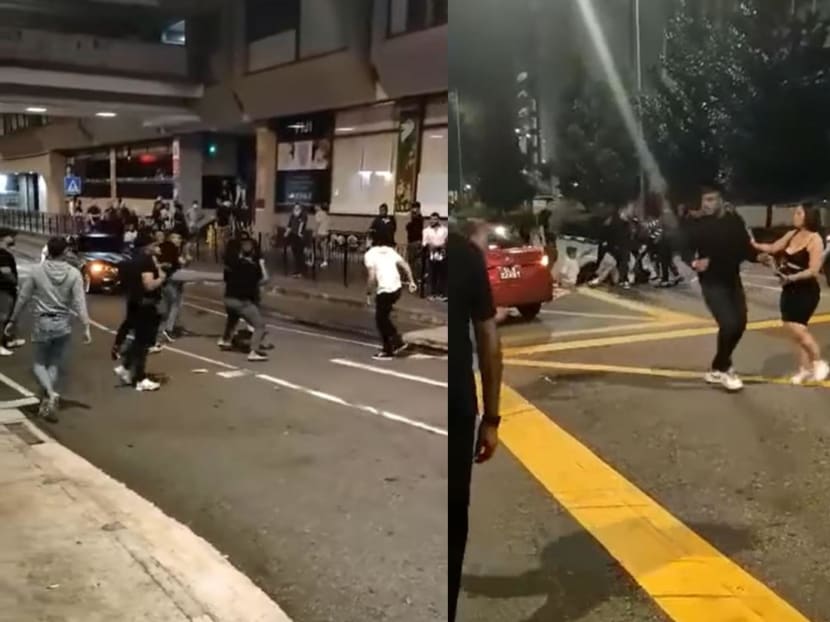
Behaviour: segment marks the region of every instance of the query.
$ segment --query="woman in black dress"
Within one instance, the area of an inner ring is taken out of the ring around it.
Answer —
[[[819,303],[820,293],[818,275],[822,267],[824,244],[821,236],[818,232],[820,227],[820,217],[818,209],[807,203],[797,206],[793,214],[794,229],[772,244],[753,243],[757,251],[775,256],[778,264],[778,274],[782,283],[780,306],[783,323],[797,349],[800,369],[791,379],[793,384],[801,384],[807,381],[825,381],[830,373],[830,366],[821,357],[820,348],[808,329],[808,324]]]

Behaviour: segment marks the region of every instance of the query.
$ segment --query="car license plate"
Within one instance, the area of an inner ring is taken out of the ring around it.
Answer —
[[[517,279],[521,277],[520,268],[517,266],[508,266],[504,267],[501,267],[499,271],[500,279],[502,280],[506,280]]]

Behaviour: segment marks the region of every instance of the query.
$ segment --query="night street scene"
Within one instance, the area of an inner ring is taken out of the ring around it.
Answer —
[[[432,622],[448,618],[447,582],[448,312],[448,1],[435,0],[0,0],[0,622]]]
[[[449,18],[449,173],[451,240],[460,239],[457,255],[450,244],[450,288],[474,331],[450,331],[478,363],[478,389],[457,389],[452,355],[450,363],[450,609],[463,622],[830,622],[830,497],[829,312],[826,234],[830,220],[830,3],[819,0],[515,0],[452,0]],[[482,413],[471,476],[469,462],[476,413]]]

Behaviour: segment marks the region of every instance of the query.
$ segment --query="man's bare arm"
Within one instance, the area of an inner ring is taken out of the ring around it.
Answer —
[[[502,357],[501,344],[495,318],[491,318],[482,322],[476,322],[474,326],[482,387],[483,409],[483,417],[499,417],[500,390],[502,378]]]

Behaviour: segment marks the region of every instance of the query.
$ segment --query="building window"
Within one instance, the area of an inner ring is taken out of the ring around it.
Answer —
[[[448,0],[389,0],[389,35],[395,35],[422,30],[446,24],[448,20]]]
[[[247,42],[250,43],[282,33],[297,30],[300,19],[300,0],[246,0],[246,34]]]
[[[421,159],[417,190],[417,199],[422,203],[422,213],[427,215],[437,211],[443,217],[447,217],[448,199],[447,191],[448,187],[448,128],[425,128],[422,136]]]
[[[186,45],[186,23],[184,19],[168,26],[162,33],[162,43],[170,45],[179,45],[183,46]]]
[[[8,113],[0,115],[0,136],[11,134],[24,129],[46,125],[48,121],[47,117],[40,115],[14,114]]]
[[[375,215],[381,203],[394,204],[395,194],[395,161],[398,135],[394,132],[344,138],[338,137],[335,143],[334,150],[331,199],[331,214]]]

